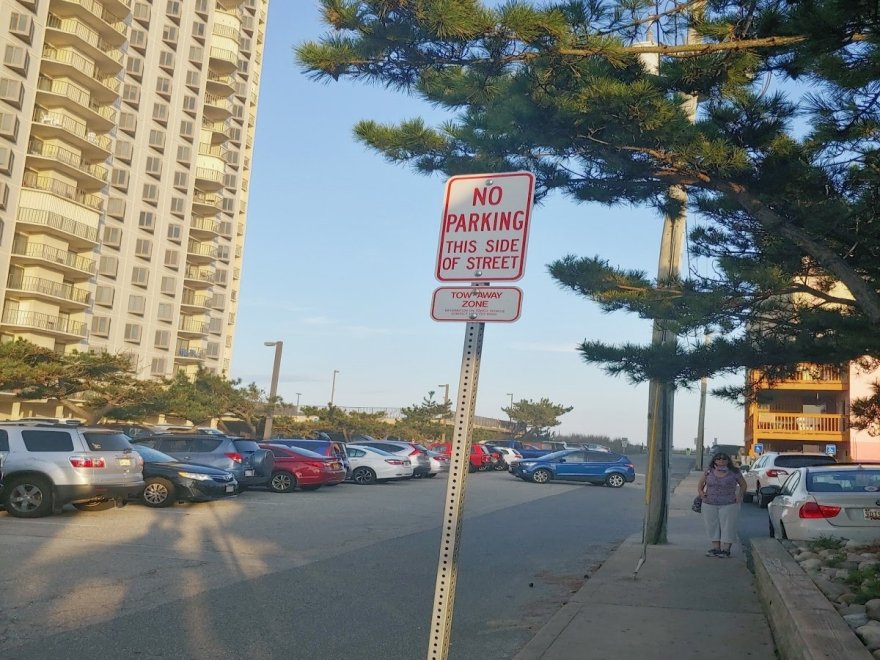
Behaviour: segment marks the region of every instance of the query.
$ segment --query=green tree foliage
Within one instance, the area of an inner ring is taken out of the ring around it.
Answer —
[[[163,406],[163,390],[159,382],[137,380],[131,357],[121,354],[71,352],[64,355],[23,340],[18,341],[0,344],[0,390],[13,393],[24,400],[54,399],[59,401],[89,424],[95,424],[107,415],[117,419],[134,419],[160,411]]]
[[[510,406],[501,409],[515,423],[514,436],[523,439],[545,440],[551,437],[551,429],[561,423],[559,417],[571,411],[574,407],[552,403],[548,398],[543,398],[537,401],[522,399],[515,402]]]
[[[681,338],[713,330],[718,340],[651,347],[583,342],[582,358],[639,382],[648,379],[687,384],[704,375],[736,371],[743,366],[788,365],[803,361],[842,362],[865,355],[880,357],[880,258],[880,152],[877,135],[880,124],[880,18],[875,0],[803,0],[799,2],[713,0],[678,4],[640,0],[510,1],[491,8],[476,0],[321,0],[323,18],[331,31],[319,41],[300,44],[296,54],[304,70],[317,80],[355,79],[412,94],[449,113],[449,120],[434,128],[415,118],[392,126],[365,119],[354,128],[358,139],[389,159],[428,175],[527,170],[536,174],[538,201],[555,192],[575,201],[638,205],[675,215],[683,203],[669,194],[670,186],[684,186],[692,219],[688,249],[714,264],[708,277],[692,272],[673,282],[656,282],[643,272],[618,268],[599,257],[562,256],[549,271],[562,286],[599,304],[606,311],[624,310],[674,324]],[[700,101],[697,121],[691,124],[682,103],[694,95]],[[659,56],[659,73],[642,64],[646,54]],[[683,45],[689,26],[701,43]],[[843,296],[833,283],[843,282],[853,297]]]
[[[429,391],[427,396],[423,398],[422,402],[401,409],[401,418],[395,425],[393,434],[415,440],[438,440],[446,433],[450,433],[452,427],[443,423],[444,420],[448,420],[452,418],[451,402],[440,403],[434,400],[435,392]]]
[[[169,383],[165,392],[163,413],[188,420],[197,425],[204,425],[212,419],[224,415],[230,415],[248,423],[254,433],[260,420],[266,417],[268,398],[254,383],[243,387],[240,380],[230,380],[204,369],[200,369],[192,379],[180,371]]]

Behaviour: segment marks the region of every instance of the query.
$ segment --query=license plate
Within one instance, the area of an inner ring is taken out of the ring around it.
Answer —
[[[234,486],[231,484],[226,486],[226,492],[229,493],[235,492],[234,491]]]
[[[876,508],[864,509],[864,515],[866,520],[880,520],[880,509]]]
[[[130,466],[131,464],[131,459],[129,458],[120,458],[119,461],[119,465],[122,466]]]
[[[253,469],[249,469],[251,470],[245,470],[244,474],[247,478],[248,477],[254,476],[254,472],[255,473]]]

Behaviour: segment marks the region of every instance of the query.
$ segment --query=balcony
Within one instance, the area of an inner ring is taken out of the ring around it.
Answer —
[[[102,210],[103,200],[100,196],[87,193],[71,185],[49,176],[42,176],[32,172],[25,172],[22,181],[22,187],[48,192],[98,211]]]
[[[14,328],[22,330],[34,330],[52,335],[63,339],[72,337],[77,339],[86,338],[86,325],[81,322],[71,320],[63,316],[57,316],[38,312],[8,309],[3,312],[2,319],[2,326],[9,328]]]
[[[83,154],[95,159],[104,160],[109,157],[112,147],[112,141],[109,136],[99,134],[94,131],[90,130],[86,122],[77,120],[62,113],[47,111],[38,107],[34,113],[33,120],[35,124],[32,131],[33,135],[48,138],[56,137],[72,143],[80,149]]]
[[[754,442],[765,440],[789,440],[822,442],[827,441],[847,441],[847,420],[844,415],[836,414],[767,411],[759,410],[748,415],[746,435]]]
[[[202,191],[211,190],[217,190],[223,186],[223,172],[218,171],[210,168],[195,167],[195,181],[196,187]]]
[[[223,97],[227,97],[234,93],[234,84],[231,76],[227,75],[213,74],[207,75],[207,82],[206,87],[208,94]]]
[[[185,316],[181,318],[179,326],[179,334],[185,335],[202,336],[206,336],[208,333],[208,324],[195,318]]]
[[[14,261],[20,264],[26,264],[43,266],[49,264],[53,270],[60,270],[70,277],[80,280],[87,280],[94,274],[96,262],[92,259],[80,256],[76,253],[45,244],[32,242],[22,235],[15,237],[11,250]]]
[[[210,308],[213,297],[211,294],[199,293],[193,290],[185,289],[181,301],[181,308],[183,311],[196,312],[203,312]]]
[[[225,97],[208,94],[205,98],[203,107],[204,117],[209,120],[216,121],[224,121],[232,115],[231,102]]]
[[[218,7],[228,11],[236,9],[244,3],[244,0],[217,0]]]
[[[202,128],[211,132],[211,144],[220,144],[230,139],[231,131],[223,122],[214,122],[203,118]]]
[[[45,233],[47,228],[53,231],[49,233],[56,233],[62,238],[66,239],[72,247],[87,249],[96,246],[98,242],[98,229],[50,211],[21,207],[18,209],[16,230],[21,232],[26,233],[29,227],[37,227],[41,233]]]
[[[216,236],[220,235],[220,222],[214,219],[206,217],[192,216],[190,224],[190,234],[193,236],[199,236],[210,239]]]
[[[31,140],[28,146],[27,154],[31,157],[31,165],[35,165],[41,161],[43,167],[49,167],[61,170],[65,174],[74,178],[82,185],[95,190],[100,190],[107,182],[110,172],[102,165],[84,163],[80,154],[55,144],[46,143],[38,140]],[[61,167],[57,167],[60,163]]]
[[[122,45],[128,36],[128,27],[123,19],[106,10],[104,6],[95,0],[54,0],[52,7],[53,12],[63,17],[70,16],[75,16],[97,31],[101,36],[109,41],[115,46]],[[125,16],[129,13],[126,9]]]
[[[222,199],[219,195],[208,193],[195,192],[193,199],[193,212],[197,214],[208,215],[212,215],[218,213],[222,203]],[[206,220],[208,225],[212,224],[214,220]],[[198,218],[193,218],[194,221]]]
[[[105,103],[112,103],[118,98],[121,85],[120,81],[114,76],[106,76],[98,72],[94,62],[71,48],[60,49],[46,45],[42,51],[43,63],[41,71],[49,77],[58,76],[68,76],[88,87],[94,100],[100,100]]]
[[[233,51],[216,47],[211,47],[208,52],[209,60],[209,67],[212,72],[223,75],[233,73],[238,68],[238,54]]]
[[[108,132],[114,127],[117,120],[117,113],[115,109],[106,105],[100,105],[91,99],[91,95],[85,92],[63,80],[54,80],[45,76],[41,76],[38,81],[37,90],[37,101],[39,105],[60,105],[78,114],[84,111],[90,126],[97,131]]]
[[[227,38],[238,43],[241,38],[241,33],[239,29],[230,26],[214,23],[212,30],[212,34],[220,37]]]
[[[196,241],[189,241],[187,248],[187,259],[188,263],[209,263],[215,260],[217,255],[217,247],[211,244],[203,244]]]
[[[848,372],[837,365],[803,364],[798,366],[797,371],[791,376],[785,380],[771,383],[759,383],[760,371],[749,371],[749,377],[752,382],[757,384],[760,389],[781,390],[803,390],[814,391],[818,390],[839,391],[846,391],[849,385]]]
[[[179,361],[200,361],[204,359],[205,353],[201,347],[195,346],[190,346],[188,342],[178,342],[174,354],[175,359]]]
[[[184,276],[187,286],[194,288],[207,288],[214,284],[214,271],[209,268],[201,268],[194,266],[188,266],[184,272]]]
[[[47,30],[47,42],[57,47],[73,46],[79,48],[95,61],[96,66],[102,70],[117,72],[122,69],[123,54],[118,48],[114,48],[112,44],[104,40],[97,31],[75,18],[62,18],[50,13],[46,24]]]
[[[79,288],[69,284],[38,277],[24,276],[18,272],[10,275],[7,285],[8,297],[17,298],[16,293],[34,294],[34,297],[45,299],[67,309],[73,308],[82,309],[89,305],[90,293],[87,289]]]

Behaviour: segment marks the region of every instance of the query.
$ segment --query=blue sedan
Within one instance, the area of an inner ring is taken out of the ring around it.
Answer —
[[[568,449],[551,453],[536,459],[528,459],[515,463],[511,470],[512,474],[525,480],[537,483],[546,483],[552,480],[583,481],[606,485],[617,489],[635,480],[635,469],[630,459],[626,456],[604,451],[592,451],[584,449]]]

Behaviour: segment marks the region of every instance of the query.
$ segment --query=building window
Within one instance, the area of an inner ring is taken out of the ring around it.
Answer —
[[[142,315],[145,313],[146,303],[146,297],[141,295],[135,295],[133,294],[129,296],[128,305],[128,312],[137,315]]]
[[[155,213],[151,211],[144,210],[139,213],[138,226],[142,229],[152,232],[154,230],[155,220]]]
[[[154,184],[144,184],[143,189],[143,200],[149,202],[154,203],[158,202],[159,196],[159,187]]]
[[[159,358],[157,357],[152,359],[151,368],[151,375],[157,376],[165,374],[166,367],[165,366],[167,361],[163,358]]]
[[[143,287],[147,287],[149,282],[149,271],[147,268],[134,266],[132,269],[131,283],[136,286]]]
[[[182,239],[182,225],[175,223],[169,223],[167,230],[167,236],[168,240],[178,243],[181,243]]]
[[[30,58],[26,47],[7,44],[5,48],[3,63],[9,68],[23,75],[27,75]]]
[[[177,282],[176,278],[168,276],[161,277],[160,290],[162,294],[171,295],[175,295],[177,287]]]
[[[109,317],[97,316],[93,316],[91,322],[91,334],[98,336],[105,337],[109,335],[111,319]]]
[[[106,226],[105,225],[103,235],[103,244],[107,246],[118,248],[121,244],[122,231],[120,227]]]
[[[146,160],[145,172],[157,178],[161,177],[162,167],[162,160],[160,157],[152,156],[148,156]]]
[[[173,320],[174,308],[172,304],[168,303],[159,303],[157,310],[157,319],[161,321],[169,322]]]
[[[124,339],[126,342],[140,344],[142,333],[142,326],[139,324],[128,323],[130,324],[125,324]]]
[[[149,145],[160,150],[164,149],[165,145],[165,131],[157,129],[152,129],[149,134]]]
[[[156,330],[155,334],[154,345],[157,348],[163,348],[168,349],[170,342],[170,332],[166,330]]]
[[[117,277],[118,265],[118,258],[111,255],[101,255],[99,258],[98,273],[101,275],[113,278]]]
[[[142,258],[149,259],[152,253],[152,244],[153,244],[151,239],[140,239],[140,238],[136,240],[135,255]]]
[[[166,249],[165,253],[164,262],[165,266],[176,270],[180,264],[180,253],[178,250]]]
[[[97,285],[95,292],[95,304],[106,307],[112,308],[115,294],[115,288],[107,285]]]

